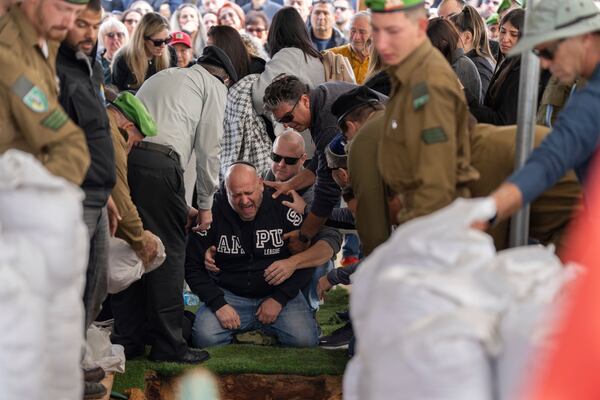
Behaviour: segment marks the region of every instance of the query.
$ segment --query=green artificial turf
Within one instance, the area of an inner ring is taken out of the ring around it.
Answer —
[[[250,373],[267,374],[289,374],[307,376],[330,375],[342,375],[347,361],[346,350],[327,350],[319,348],[302,349],[273,346],[262,346],[234,344],[230,345],[207,348],[212,358],[202,365],[218,375]],[[143,357],[127,361],[125,374],[116,374],[113,390],[121,393],[124,389],[136,387],[144,389],[144,374],[146,370],[155,370],[159,375],[168,376],[177,375],[186,369],[194,366],[184,364],[152,362]],[[316,315],[323,333],[326,335],[345,324],[334,314],[338,311],[345,311],[348,306],[348,292],[342,288],[330,292],[325,303]]]

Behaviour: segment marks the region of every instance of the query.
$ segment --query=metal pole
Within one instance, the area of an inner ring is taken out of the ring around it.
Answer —
[[[523,166],[533,148],[535,119],[537,111],[538,86],[540,71],[539,60],[531,51],[521,54],[521,63],[518,107],[516,147],[515,162],[515,170]],[[510,247],[527,245],[529,233],[529,219],[530,209],[528,204],[522,208],[518,213],[511,218]],[[531,12],[527,10],[525,21],[525,31],[526,33],[531,23]],[[527,2],[528,10],[532,10],[533,0]]]

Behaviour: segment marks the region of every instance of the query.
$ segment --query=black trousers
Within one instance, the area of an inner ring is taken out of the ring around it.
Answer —
[[[187,345],[182,335],[182,329],[184,308],[182,294],[184,278],[184,269],[187,211],[182,169],[175,156],[170,156],[151,150],[134,147],[128,156],[128,177],[132,199],[138,210],[145,228],[160,237],[165,246],[167,256],[164,264],[154,271],[147,274],[124,291],[112,296],[112,307],[115,320],[112,342],[125,346],[126,354],[138,354],[142,352],[146,343],[152,346],[150,357],[161,359],[179,358],[187,351]]]

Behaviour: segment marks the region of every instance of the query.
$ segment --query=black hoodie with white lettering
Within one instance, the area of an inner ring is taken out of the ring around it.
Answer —
[[[192,291],[215,312],[226,303],[222,289],[226,289],[241,297],[256,298],[271,297],[284,307],[310,281],[314,268],[297,269],[290,278],[278,286],[269,285],[264,279],[264,271],[275,261],[289,258],[291,254],[283,238],[283,234],[299,229],[304,217],[280,203],[285,200],[292,201],[288,196],[280,196],[276,199],[272,198],[273,190],[265,186],[262,203],[253,221],[242,221],[229,204],[224,188],[215,194],[212,210],[213,222],[210,229],[203,234],[195,233],[190,235],[187,247],[185,273],[186,280]],[[220,270],[218,274],[209,273],[204,267],[204,253],[211,246],[215,246],[217,250],[215,261]],[[340,234],[328,227],[320,236],[315,237],[315,241],[322,239],[327,241],[336,253],[339,249]]]

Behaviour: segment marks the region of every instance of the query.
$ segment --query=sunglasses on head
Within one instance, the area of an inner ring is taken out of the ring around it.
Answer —
[[[109,32],[105,35],[112,39],[116,37],[120,38],[124,38],[125,37],[125,33],[121,32]]]
[[[271,154],[271,158],[274,162],[278,163],[283,159],[286,165],[293,165],[297,164],[301,157],[284,157],[273,152]]]
[[[151,41],[155,47],[159,47],[163,45],[163,44],[167,45],[168,44],[172,41],[172,37],[170,36],[165,39],[162,39],[156,40],[149,37],[145,37],[145,39]]]
[[[294,119],[294,114],[293,116],[294,111],[298,104],[301,98],[300,96],[292,108],[291,110],[286,113],[280,118],[276,120],[278,123],[285,124],[292,122]]]
[[[541,49],[535,49],[537,48],[532,49],[532,52],[537,56],[541,58],[545,59],[549,61],[553,61],[554,58],[559,46],[564,40],[565,39],[562,39],[557,41],[554,45]]]

